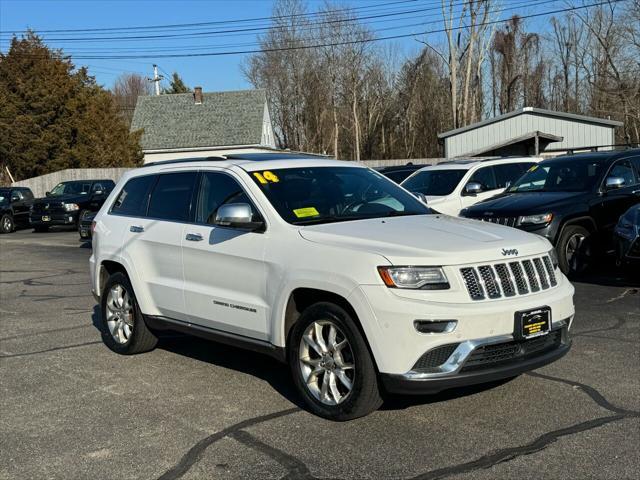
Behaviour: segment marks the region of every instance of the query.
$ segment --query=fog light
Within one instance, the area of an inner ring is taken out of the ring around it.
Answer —
[[[457,324],[457,320],[414,320],[414,326],[417,331],[421,333],[449,333],[455,330]]]

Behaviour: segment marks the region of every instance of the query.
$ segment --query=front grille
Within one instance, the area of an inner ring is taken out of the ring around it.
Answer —
[[[492,223],[514,227],[516,226],[517,218],[518,217],[481,217],[480,220]]]
[[[481,346],[476,349],[470,354],[461,371],[464,372],[500,366],[502,364],[529,359],[536,356],[557,348],[562,342],[562,329],[552,330],[549,334],[543,336],[521,341],[513,341],[504,343]]]
[[[427,352],[420,357],[414,366],[412,370],[417,372],[428,373],[435,371],[436,368],[445,363],[458,346],[460,344],[450,344],[437,347]]]
[[[32,211],[33,213],[42,214],[65,213],[64,207],[62,202],[44,202],[40,203],[34,203]]]
[[[549,289],[557,285],[557,281],[550,257],[544,256],[512,262],[461,268],[460,271],[468,292],[472,300],[481,300],[515,296],[516,294],[523,295]]]

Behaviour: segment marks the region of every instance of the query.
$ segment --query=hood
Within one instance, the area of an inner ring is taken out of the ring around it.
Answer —
[[[80,203],[91,197],[87,194],[64,194],[64,195],[44,197],[38,198],[34,200],[34,203],[48,203],[52,204],[59,203]]]
[[[551,247],[547,240],[541,237],[508,227],[443,215],[422,215],[385,218],[333,223],[300,228],[300,235],[306,240],[326,245],[378,254],[387,258],[394,265],[457,265],[500,260],[505,258],[503,250],[518,250],[517,257],[538,254],[548,251]]]
[[[520,193],[505,193],[474,205],[464,210],[464,215],[471,217],[483,217],[485,212],[492,212],[493,216],[500,217],[506,217],[531,214],[544,213],[549,210],[553,211],[554,207],[560,204],[573,203],[580,202],[585,195],[585,192],[524,192]]]

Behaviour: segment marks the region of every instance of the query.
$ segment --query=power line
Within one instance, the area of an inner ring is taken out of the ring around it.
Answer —
[[[241,50],[218,52],[188,53],[174,54],[144,55],[82,56],[74,56],[75,59],[93,60],[98,59],[129,59],[158,58],[175,58],[221,56],[238,55],[256,53],[266,53],[296,50],[303,50],[307,49],[370,43],[382,41],[413,37],[420,35],[424,35],[447,32],[447,29],[434,29],[408,34],[403,34],[364,39],[349,40],[338,42],[308,45]],[[617,3],[624,0],[606,0],[588,5],[574,6],[537,13],[519,16],[522,19],[534,18],[572,11],[580,10],[613,3]],[[480,23],[476,26],[485,26],[503,23],[510,20],[497,20]],[[452,27],[451,30],[456,31],[467,28],[466,24],[458,27]]]
[[[61,33],[84,32],[99,32],[128,30],[167,29],[173,29],[198,26],[198,27],[214,25],[240,23],[262,21],[271,21],[279,19],[292,18],[321,15],[325,15],[329,13],[336,13],[346,11],[372,9],[399,4],[414,3],[419,0],[400,0],[391,2],[367,5],[359,7],[351,7],[323,12],[315,12],[296,14],[277,16],[250,18],[204,22],[161,25],[135,26],[125,27],[90,28],[86,29],[61,29],[39,30],[40,33]],[[0,34],[23,34],[28,32],[27,29],[22,31],[0,31]]]

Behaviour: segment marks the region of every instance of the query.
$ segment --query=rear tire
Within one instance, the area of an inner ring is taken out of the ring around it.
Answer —
[[[560,269],[566,276],[574,276],[585,272],[590,266],[593,260],[592,243],[592,235],[586,228],[576,225],[570,225],[563,229],[556,247]]]
[[[293,327],[288,341],[289,362],[295,385],[312,412],[317,415],[331,420],[344,421],[364,416],[379,408],[382,403],[376,369],[365,341],[353,318],[343,309],[332,303],[319,302],[307,308]],[[317,341],[320,336],[323,340]]]
[[[4,214],[0,219],[0,233],[5,234],[13,232],[15,228],[14,220],[13,219],[12,215],[8,214]]]
[[[139,307],[132,287],[128,278],[124,273],[116,272],[109,277],[104,286],[101,298],[101,322],[102,338],[105,344],[114,352],[125,355],[141,353],[154,349],[158,341],[157,337],[150,331],[145,322]]]

